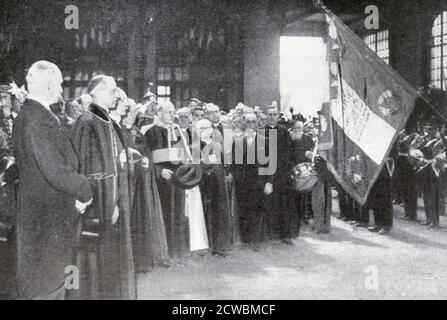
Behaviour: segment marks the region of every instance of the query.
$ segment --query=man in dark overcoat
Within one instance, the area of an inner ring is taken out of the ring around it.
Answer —
[[[13,133],[13,141],[20,177],[18,192],[17,233],[17,278],[18,294],[21,299],[65,299],[66,268],[73,264],[76,222],[78,217],[76,207],[81,208],[80,202],[87,203],[93,198],[89,180],[78,172],[78,158],[67,134],[56,117],[50,110],[49,106],[57,101],[62,91],[61,85],[63,80],[61,72],[55,64],[45,61],[39,61],[32,65],[27,76],[29,94],[15,123]]]

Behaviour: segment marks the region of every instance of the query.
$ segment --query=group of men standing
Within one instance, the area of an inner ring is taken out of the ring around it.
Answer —
[[[125,114],[116,98],[116,84],[112,77],[100,76],[90,82],[89,91],[93,101],[89,112],[82,114],[69,135],[49,107],[59,100],[61,94],[62,74],[55,64],[45,61],[39,61],[32,65],[27,74],[28,96],[15,122],[13,134],[14,150],[20,176],[18,194],[17,219],[17,285],[18,297],[26,299],[66,299],[68,270],[75,266],[74,272],[80,272],[80,283],[71,284],[82,290],[72,295],[84,298],[135,298],[136,294],[130,225],[129,187],[125,144],[119,124],[113,121],[111,117]],[[88,240],[96,250],[79,250]]]
[[[157,107],[157,119],[136,119],[134,108],[112,77],[102,75],[92,78],[88,87],[91,103],[72,124],[70,133],[50,107],[60,101],[63,79],[60,69],[52,62],[38,61],[29,68],[27,78],[28,96],[14,124],[12,139],[20,177],[19,181],[16,228],[17,264],[16,273],[18,297],[24,299],[136,299],[135,273],[149,271],[149,265],[169,266],[170,262],[189,256],[194,250],[202,254],[205,250],[224,258],[239,240],[258,252],[262,242],[269,239],[279,239],[290,246],[298,235],[300,219],[297,214],[297,204],[290,174],[296,160],[295,145],[289,131],[278,124],[279,114],[276,106],[270,106],[265,115],[266,126],[260,130],[257,116],[250,112],[244,115],[245,134],[239,135],[222,123],[220,107],[213,104],[192,107],[192,123],[185,122],[170,102],[162,102]]]

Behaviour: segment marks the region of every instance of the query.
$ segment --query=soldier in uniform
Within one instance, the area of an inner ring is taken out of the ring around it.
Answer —
[[[417,136],[413,141],[410,147],[410,155],[415,164],[418,168],[418,176],[421,183],[426,217],[426,221],[421,223],[429,228],[435,228],[439,226],[439,216],[445,214],[445,205],[442,192],[441,181],[440,175],[441,171],[436,165],[436,159],[445,149],[444,143],[439,133],[438,126],[432,121],[423,122],[424,136]]]

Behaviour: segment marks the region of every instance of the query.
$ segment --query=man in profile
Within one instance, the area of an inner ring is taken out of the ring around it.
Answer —
[[[18,194],[17,241],[17,276],[18,294],[21,299],[65,299],[64,283],[67,276],[65,269],[73,263],[73,248],[75,244],[75,227],[79,212],[83,212],[92,198],[92,191],[88,179],[83,175],[78,173],[78,158],[66,132],[62,127],[58,119],[50,110],[50,105],[56,103],[61,95],[63,78],[60,70],[55,64],[45,61],[39,61],[31,66],[26,77],[29,93],[21,111],[15,121],[13,133],[13,140],[20,177]]]
[[[80,156],[80,171],[91,179],[95,198],[92,205],[87,210],[86,215],[83,220],[84,230],[82,240],[84,249],[81,255],[82,276],[81,280],[81,298],[96,299],[136,299],[134,265],[130,229],[130,217],[128,171],[128,165],[125,141],[119,123],[127,108],[117,100],[117,88],[115,80],[108,76],[100,75],[95,77],[90,81],[88,89],[93,101],[88,111],[81,116],[74,125],[72,135],[74,145]]]

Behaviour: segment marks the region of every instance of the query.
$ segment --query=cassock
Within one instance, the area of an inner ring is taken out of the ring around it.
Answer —
[[[180,164],[180,161],[184,160],[184,146],[178,126],[161,126],[161,124],[156,124],[145,133],[146,145],[149,152],[151,152],[152,158],[155,165],[155,172],[163,214],[169,253],[170,257],[177,258],[183,257],[189,253],[189,230],[188,219],[185,214],[185,190],[176,186],[170,181],[165,180],[161,175],[162,169],[167,169],[175,172]]]
[[[285,240],[290,240],[293,236],[297,234],[298,224],[298,216],[296,212],[295,193],[293,187],[291,175],[294,164],[294,152],[292,140],[287,129],[280,126],[272,127],[268,126],[265,132],[267,153],[270,155],[269,145],[270,131],[275,130],[277,139],[274,143],[276,147],[277,167],[276,173],[267,177],[267,182],[272,183],[274,192],[266,197],[266,205],[268,224],[268,233],[271,238]]]
[[[145,168],[138,166],[136,170],[136,177],[135,196],[132,209],[132,217],[131,221],[132,233],[132,240],[134,252],[135,269],[139,272],[147,272],[158,266],[169,267],[169,257],[165,226],[161,202],[158,189],[157,180],[155,174],[154,165],[150,154],[146,154],[149,160],[149,167]]]
[[[20,177],[18,192],[17,229],[17,286],[20,299],[27,299],[48,296],[62,288],[67,276],[65,272],[66,267],[74,264],[75,234],[76,221],[79,215],[75,208],[75,200],[86,202],[92,198],[92,191],[89,182],[86,177],[78,173],[78,158],[68,136],[53,113],[37,101],[27,99],[24,104],[20,113],[16,119],[13,132],[13,141]]]
[[[89,177],[92,183],[94,196],[92,205],[88,207],[83,217],[83,226],[86,231],[96,230],[99,235],[99,239],[93,240],[86,237],[84,231],[82,239],[83,249],[79,257],[81,268],[81,299],[136,299],[135,277],[132,250],[130,220],[128,171],[126,149],[120,127],[111,120],[106,110],[97,105],[92,104],[89,111],[82,115],[74,125],[72,135],[73,142],[80,156],[80,172]],[[113,225],[112,216],[116,210],[120,210],[117,222]]]
[[[200,185],[201,192],[210,248],[213,254],[226,255],[232,244],[231,221],[230,210],[225,179],[225,172],[221,144],[212,142],[208,144],[202,143],[202,166],[204,175]]]
[[[245,136],[243,139],[235,141],[233,147],[233,170],[235,185],[235,192],[237,199],[238,208],[240,223],[240,229],[241,241],[253,245],[259,244],[262,240],[262,228],[264,220],[265,210],[265,199],[264,188],[268,177],[260,174],[260,169],[266,165],[259,162],[258,153],[265,155],[265,136],[255,134],[249,137]]]
[[[219,144],[222,151],[222,158],[223,164],[228,205],[231,220],[230,223],[230,231],[233,244],[240,241],[239,218],[239,214],[237,208],[237,201],[235,193],[235,188],[234,179],[226,179],[229,177],[233,176],[232,167],[232,157],[231,153],[234,140],[243,137],[236,137],[231,127],[224,125],[220,122],[219,124],[213,124],[213,142]]]
[[[136,272],[147,272],[158,266],[169,267],[169,258],[165,228],[157,183],[155,176],[154,166],[151,155],[140,143],[142,140],[142,133],[134,126],[130,128],[123,128],[123,135],[126,142],[128,152],[129,178],[131,221],[131,228],[133,251],[134,263]],[[142,161],[143,157],[147,157],[149,162],[147,168],[143,166]]]

